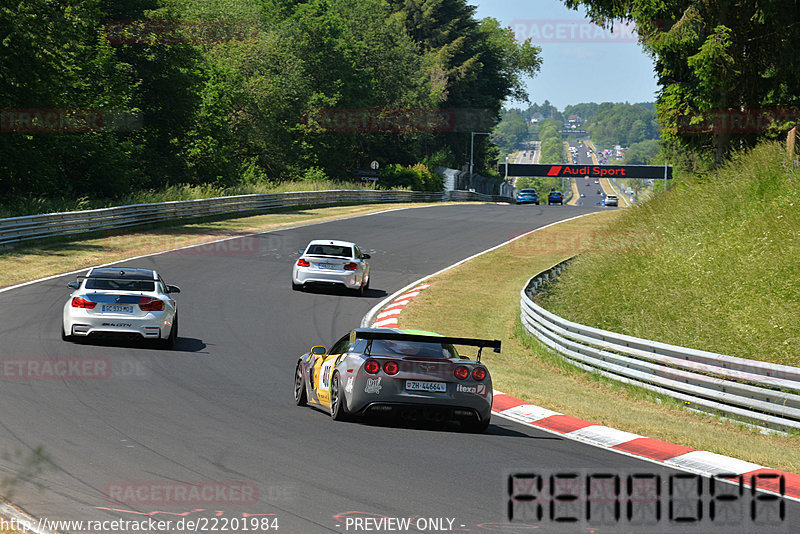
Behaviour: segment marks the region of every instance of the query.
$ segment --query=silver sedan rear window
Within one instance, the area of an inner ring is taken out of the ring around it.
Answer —
[[[87,278],[85,287],[86,289],[107,290],[130,291],[154,291],[155,287],[154,281],[138,280],[115,279]]]
[[[352,248],[348,246],[326,245],[312,245],[307,248],[306,254],[310,255],[342,257],[349,258],[353,258],[353,252]]]

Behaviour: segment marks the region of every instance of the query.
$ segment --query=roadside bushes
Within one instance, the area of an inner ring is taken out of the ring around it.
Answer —
[[[425,164],[417,163],[417,164],[405,167],[398,164],[391,164],[381,171],[380,185],[384,188],[407,188],[417,191],[432,191],[434,192],[443,190],[443,181],[441,176],[432,172]]]

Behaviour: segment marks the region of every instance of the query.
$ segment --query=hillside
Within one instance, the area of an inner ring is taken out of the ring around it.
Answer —
[[[800,183],[800,169],[784,166],[786,148],[780,143],[762,143],[750,152],[737,154],[714,175],[683,181],[644,205],[621,213],[608,228],[602,230],[544,300],[546,308],[571,320],[622,333],[742,357],[800,366]]]

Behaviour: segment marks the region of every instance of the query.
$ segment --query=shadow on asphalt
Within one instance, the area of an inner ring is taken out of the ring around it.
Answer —
[[[365,291],[363,297],[348,289],[343,287],[333,286],[313,285],[309,285],[297,291],[307,293],[350,297],[359,298],[364,298],[375,299],[387,297],[388,293],[384,290],[370,288]]]
[[[126,337],[98,336],[94,337],[81,339],[76,339],[71,342],[77,345],[85,345],[111,347],[129,348],[147,350],[157,350],[165,352],[199,352],[204,350],[208,346],[201,340],[196,338],[182,337],[178,337],[173,348],[162,348],[155,342],[151,340],[130,339]]]

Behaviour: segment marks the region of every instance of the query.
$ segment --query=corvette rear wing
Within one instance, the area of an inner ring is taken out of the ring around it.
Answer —
[[[395,332],[357,331],[355,332],[355,338],[368,340],[370,342],[367,351],[367,355],[371,346],[371,341],[377,339],[383,340],[420,342],[472,346],[478,347],[477,361],[480,362],[481,351],[485,347],[492,348],[495,353],[500,353],[501,349],[501,340],[489,340],[473,338],[465,338],[403,333]]]

